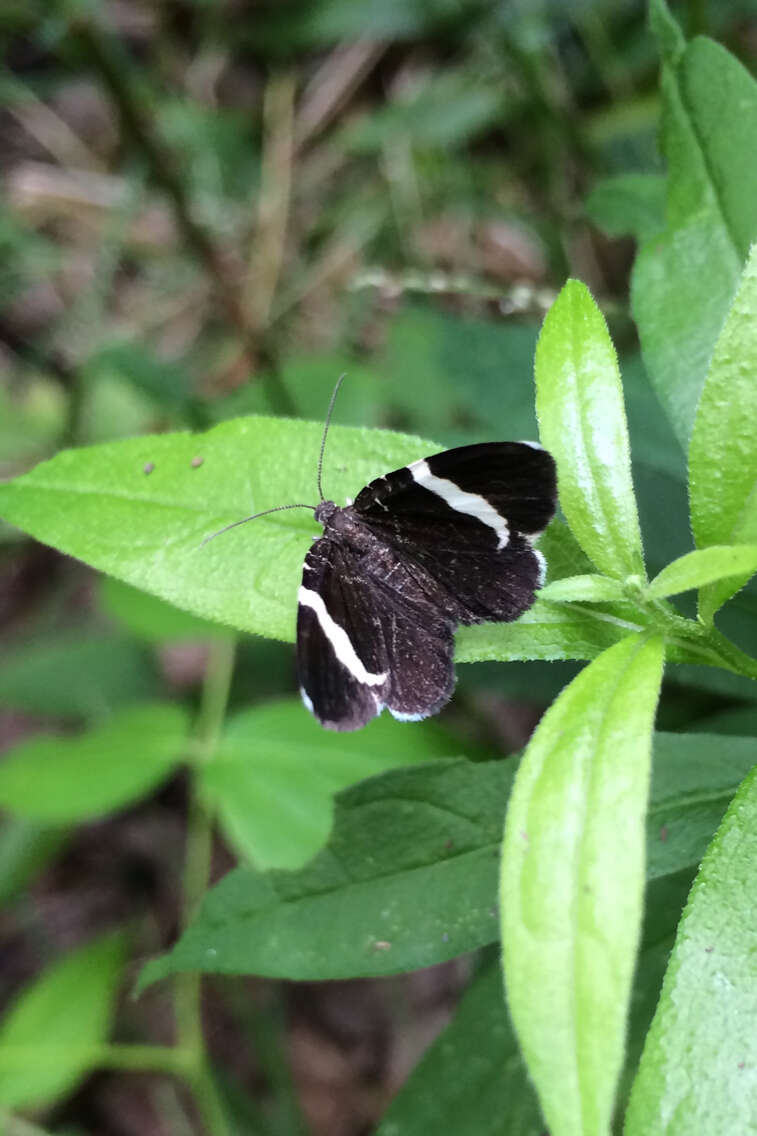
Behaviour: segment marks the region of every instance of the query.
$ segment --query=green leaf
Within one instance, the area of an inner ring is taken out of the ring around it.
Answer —
[[[0,767],[0,806],[29,819],[54,823],[67,823],[103,814],[139,798],[160,783],[181,758],[187,730],[186,714],[177,706],[156,704],[129,708],[116,714],[108,724],[75,737],[36,738],[10,749]]]
[[[547,563],[547,583],[570,576],[590,574],[593,566],[567,525],[556,517],[549,525],[539,540],[539,548]]]
[[[670,12],[666,0],[650,0],[649,9],[649,17],[651,30],[657,41],[662,56],[665,61],[676,62],[685,49],[686,42],[678,24]]]
[[[642,913],[644,873],[644,822],[648,791],[652,728],[662,675],[663,643],[658,637],[630,636],[595,660],[563,691],[539,724],[519,769],[507,813],[503,849],[501,893],[503,960],[509,1009],[552,1136],[603,1134],[609,1131],[617,1080],[622,1066],[627,1012]]]
[[[628,1136],[639,1136],[674,1131],[682,1136],[711,1132],[752,1132],[757,1122],[754,1070],[757,1065],[757,1036],[753,1027],[757,1002],[757,930],[754,919],[757,886],[757,768],[750,773],[734,799],[719,830],[702,863],[679,928],[655,1018],[650,1029],[631,1098],[625,1130]]]
[[[164,642],[170,640],[202,639],[211,636],[227,635],[228,631],[217,624],[200,619],[156,597],[109,576],[103,576],[99,583],[99,601],[104,611],[134,636],[149,642]]]
[[[592,190],[585,203],[585,210],[590,220],[608,235],[617,237],[629,234],[641,240],[659,232],[664,223],[665,179],[658,174],[636,173],[626,173],[603,179]]]
[[[27,888],[36,875],[53,859],[67,839],[68,831],[64,828],[43,825],[17,817],[6,816],[0,819],[0,903],[6,904]]]
[[[145,652],[128,640],[117,638],[88,638],[78,634],[51,634],[7,653],[0,669],[0,704],[28,711],[70,717],[97,718],[106,716],[121,705],[149,698],[155,692],[156,674]]]
[[[497,846],[507,792],[513,775],[510,763],[472,764],[466,761],[441,761],[392,772],[363,782],[340,795],[332,834],[327,847],[299,872],[236,870],[207,895],[199,916],[168,957],[151,963],[148,980],[185,967],[219,972],[320,978],[397,973],[454,957],[497,936],[495,911]]]
[[[716,734],[689,734],[657,733],[655,737],[650,804],[647,814],[647,880],[651,882],[671,875],[698,863],[722,819],[735,791],[755,763],[755,741],[747,736],[722,737]]]
[[[605,602],[624,598],[624,590],[621,582],[613,578],[595,574],[585,574],[554,581],[542,588],[539,594],[541,601],[547,600],[552,603],[579,602]]]
[[[684,448],[688,443],[706,371],[752,241],[757,237],[757,195],[751,190],[757,179],[757,84],[745,68],[721,46],[703,38],[695,39],[682,51],[679,34],[665,37],[670,47],[662,78],[663,101],[662,148],[668,163],[667,225],[665,231],[650,238],[639,251],[632,278],[632,305],[650,378]],[[668,10],[658,3],[659,24],[662,28]],[[721,537],[718,543],[733,543]]]
[[[245,630],[291,642],[294,638],[296,599],[304,556],[319,528],[305,510],[292,510],[260,519],[201,546],[203,539],[227,524],[274,505],[314,501],[316,467],[322,424],[280,419],[246,418],[222,423],[204,435],[174,434],[154,435],[63,452],[22,477],[0,486],[0,514],[38,539],[97,568],[197,615]],[[326,494],[338,501],[356,494],[370,479],[440,449],[433,443],[386,431],[334,427],[330,432],[323,478]]]
[[[757,545],[716,545],[689,553],[677,559],[663,569],[648,586],[647,595],[652,598],[661,598],[704,586],[713,582],[737,577],[743,582],[757,571]]]
[[[737,544],[757,541],[757,384],[757,244],[750,256],[729,314],[717,343],[698,407],[689,453],[691,520],[696,543],[700,548],[716,544]],[[715,583],[705,588],[700,597],[700,615],[709,622],[716,610],[744,584],[752,573],[747,567],[737,578]]]
[[[453,1020],[427,1052],[393,1101],[378,1127],[375,1136],[427,1136],[431,1133],[453,1132],[455,1136],[500,1136],[505,1130],[508,1136],[542,1136],[544,1129],[538,1105],[503,1004],[502,981],[499,965],[492,961],[477,975],[459,1003]]]
[[[573,279],[566,284],[545,319],[537,347],[535,366],[537,394],[536,404],[542,442],[557,461],[560,504],[572,531],[587,554],[601,572],[611,576],[644,575],[639,526],[630,468],[630,454],[622,391],[616,355],[603,317],[585,285]]]
[[[512,661],[519,660],[591,659],[629,634],[641,630],[641,624],[613,612],[574,608],[539,600],[514,624],[484,624],[460,629],[456,638],[456,659],[460,662],[478,662],[488,660]]]
[[[0,1103],[8,1108],[47,1104],[70,1092],[97,1062],[97,1046],[106,1040],[118,981],[124,957],[124,945],[121,935],[109,935],[71,953],[45,971],[15,1002],[0,1023]]]
[[[327,733],[302,707],[301,701],[292,699],[259,707],[236,716],[227,727],[212,761],[199,764],[197,772],[204,792],[213,800],[226,834],[236,849],[259,868],[299,868],[325,844],[332,822],[334,793],[384,770],[433,758],[460,756],[462,745],[435,722],[425,722],[412,729],[384,715],[356,734]]]
[[[495,941],[498,931],[494,910],[503,812],[514,774],[514,761],[484,762],[438,762],[418,768],[390,772],[338,795],[333,829],[327,848],[300,872],[258,872],[248,867],[235,869],[207,894],[198,918],[170,954],[151,963],[143,974],[142,984],[179,970],[255,974],[312,980],[392,974],[443,961]],[[712,737],[657,734],[648,831],[648,872],[654,881],[697,864],[740,781],[755,761],[753,738],[731,738],[714,750]]]

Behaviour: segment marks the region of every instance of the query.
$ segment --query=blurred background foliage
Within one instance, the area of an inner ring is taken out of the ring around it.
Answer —
[[[658,57],[638,0],[287,0],[4,0],[0,16],[0,477],[13,476],[66,445],[83,445],[145,432],[203,428],[228,417],[254,412],[322,419],[335,378],[348,373],[334,416],[341,423],[395,427],[452,445],[475,440],[534,437],[532,356],[541,319],[568,273],[582,278],[597,296],[619,347],[649,571],[690,549],[683,454],[648,384],[628,310],[628,281],[635,243],[663,226],[664,172],[658,154]],[[7,748],[39,733],[65,736],[151,698],[195,703],[207,660],[209,627],[0,527],[0,743]],[[236,1100],[267,1100],[267,1132],[365,1133],[453,1005],[466,971],[451,964],[433,977],[323,991],[246,982],[241,1002],[219,981],[211,994],[212,1045],[230,1060]],[[157,950],[175,930],[185,788],[180,773],[138,805],[76,829],[7,817],[0,831],[2,1001],[56,954],[128,919],[142,920],[141,950]],[[431,752],[505,753],[520,749],[541,712],[576,668],[567,663],[461,667],[457,699],[442,719]],[[47,1119],[54,1132],[176,1133],[180,1107],[159,1077],[131,1096],[128,1077],[111,1072],[91,1078]],[[665,687],[661,726],[695,728],[710,714],[737,715],[739,733],[755,732],[749,685],[724,673],[704,678],[681,667]],[[247,639],[239,647],[230,703],[236,712],[288,696],[294,691],[293,655],[284,645]],[[757,69],[757,5],[751,0],[672,5],[687,34],[718,38],[754,74]],[[165,1009],[153,991],[120,1019],[123,1036],[163,1036]],[[231,862],[231,851],[218,845],[216,874]],[[285,1012],[289,1069],[279,1053]],[[724,630],[744,636],[738,610]],[[738,601],[755,611],[749,591]]]

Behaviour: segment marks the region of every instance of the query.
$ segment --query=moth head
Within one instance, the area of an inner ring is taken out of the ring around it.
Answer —
[[[322,525],[326,526],[339,511],[339,507],[333,501],[323,500],[315,509],[314,515],[316,521]]]

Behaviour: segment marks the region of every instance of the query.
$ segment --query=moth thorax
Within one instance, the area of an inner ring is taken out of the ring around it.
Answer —
[[[315,520],[322,525],[327,525],[338,511],[339,513],[339,508],[334,501],[325,500],[320,502],[315,511]]]

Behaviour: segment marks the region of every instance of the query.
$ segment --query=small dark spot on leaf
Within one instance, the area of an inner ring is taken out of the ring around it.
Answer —
[[[739,1062],[737,1066],[738,1070],[743,1070],[745,1067],[746,1063],[744,1062]]]
[[[445,843],[444,847],[446,851],[450,851],[455,847],[455,843],[453,839],[448,839]]]
[[[668,833],[668,828],[665,824],[660,828],[659,835],[659,839],[663,842],[667,841]]]
[[[705,948],[705,953],[712,953],[714,949],[712,946],[710,946]]]
[[[199,468],[204,463],[204,458],[200,456],[195,456],[191,462],[191,468]]]
[[[155,468],[155,462],[149,461],[144,464],[143,469],[143,474],[147,475],[151,474]]]

